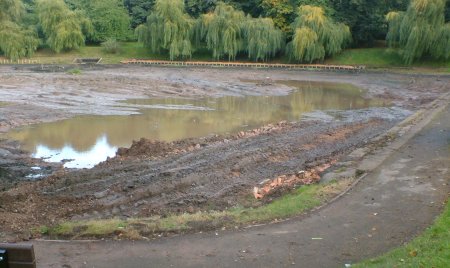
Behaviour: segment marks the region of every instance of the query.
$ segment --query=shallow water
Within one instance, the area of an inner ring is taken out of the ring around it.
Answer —
[[[118,116],[82,116],[51,123],[39,124],[10,132],[8,137],[23,142],[23,148],[31,152],[34,158],[44,158],[48,161],[55,162],[73,160],[65,163],[65,167],[72,168],[89,168],[109,157],[114,156],[117,148],[130,146],[132,140],[137,140],[143,137],[159,140],[170,141],[179,139],[217,134],[233,133],[243,130],[255,128],[270,123],[275,123],[283,120],[292,121],[298,121],[304,113],[319,110],[341,110],[358,109],[384,105],[381,101],[362,98],[362,90],[351,85],[326,83],[285,81],[283,83],[297,88],[289,94],[284,96],[247,96],[243,97],[231,96],[216,98],[188,99],[150,99],[128,100],[128,104],[144,105],[151,108],[142,109],[140,115]]]

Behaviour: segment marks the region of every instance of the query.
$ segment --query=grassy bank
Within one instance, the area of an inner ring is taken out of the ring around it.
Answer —
[[[375,68],[401,67],[416,68],[434,68],[445,69],[450,72],[450,60],[437,61],[432,59],[424,59],[419,62],[414,63],[410,66],[406,66],[403,62],[401,57],[396,50],[392,49],[384,48],[364,48],[362,49],[349,49],[344,51],[340,54],[331,59],[326,60],[327,64],[357,65],[364,65],[368,67]]]
[[[32,58],[37,60],[41,63],[46,64],[50,64],[54,63],[59,64],[70,64],[76,58],[102,58],[102,63],[109,64],[116,64],[125,59],[154,58],[158,56],[151,54],[148,50],[142,46],[142,44],[135,42],[131,42],[127,43],[122,43],[121,46],[120,52],[114,54],[106,53],[101,46],[86,46],[81,48],[77,50],[73,50],[69,52],[63,52],[56,54],[49,49],[40,49],[34,54]],[[163,59],[164,57],[159,56]]]
[[[324,64],[353,65],[364,65],[370,68],[409,68],[436,69],[442,72],[450,72],[450,61],[437,61],[430,59],[425,59],[410,66],[404,65],[400,56],[395,50],[386,48],[361,48],[359,49],[348,49],[331,59],[325,60]],[[32,58],[44,64],[71,64],[74,58],[103,58],[102,63],[109,64],[116,64],[125,59],[148,59],[169,60],[168,55],[153,54],[148,49],[143,47],[142,43],[134,42],[129,42],[125,43],[121,43],[121,48],[119,53],[113,54],[106,53],[101,46],[87,46],[83,47],[78,50],[56,54],[48,49],[39,49]],[[201,61],[213,61],[209,52],[205,49],[199,49],[194,54],[192,60]],[[288,58],[284,56],[273,59],[269,63],[289,63]],[[247,57],[238,55],[237,61],[244,62],[251,62]]]
[[[405,246],[396,249],[386,254],[376,258],[365,261],[352,267],[367,267],[371,268],[378,267],[443,267],[450,267],[450,203],[447,203],[446,207],[443,213],[432,226],[427,229],[423,234],[412,241]]]
[[[57,54],[49,49],[40,49],[33,55],[32,59],[38,60],[40,63],[47,64],[71,64],[75,58],[102,58],[102,63],[107,64],[117,64],[126,59],[146,59],[165,60],[169,60],[169,56],[166,54],[157,54],[151,53],[149,49],[144,47],[142,43],[134,42],[125,42],[121,43],[121,47],[118,53],[113,54],[105,52],[101,46],[86,46],[79,49],[68,52],[64,52]],[[196,50],[193,60],[204,61],[212,61],[211,57],[205,49]]]
[[[103,237],[120,237],[130,239],[142,239],[142,237],[152,237],[162,233],[177,232],[192,232],[211,229],[230,228],[257,223],[274,221],[300,214],[324,203],[343,191],[351,184],[352,179],[344,179],[339,182],[335,181],[325,184],[303,186],[286,195],[268,204],[254,208],[247,208],[237,207],[222,211],[214,211],[198,212],[190,214],[186,213],[164,217],[156,217],[140,219],[114,219],[90,221],[65,222],[53,227],[44,226],[32,231],[38,236],[41,234],[56,238],[69,238],[74,239],[78,238]]]

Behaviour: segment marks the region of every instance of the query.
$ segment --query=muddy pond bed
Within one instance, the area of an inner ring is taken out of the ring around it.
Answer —
[[[63,162],[66,168],[90,168],[109,157],[113,157],[119,147],[129,147],[132,141],[142,138],[167,142],[189,138],[194,138],[217,134],[228,135],[282,121],[295,122],[299,121],[305,113],[316,111],[341,110],[353,110],[386,105],[381,99],[375,99],[363,98],[363,90],[350,84],[289,81],[277,81],[276,83],[290,86],[294,89],[286,95],[255,96],[231,96],[199,98],[195,99],[177,98],[162,98],[128,100],[124,102],[139,107],[145,107],[140,110],[140,114],[125,116],[83,116],[55,122],[35,125],[15,130],[5,135],[9,139],[19,141],[22,145],[22,149],[31,152],[31,156],[49,162]]]
[[[184,68],[160,68],[131,66],[107,67],[97,70],[83,70],[78,76],[65,73],[39,73],[27,68],[19,69],[0,65],[0,101],[9,103],[0,107],[0,240],[10,237],[18,240],[31,229],[41,225],[53,226],[59,222],[87,219],[97,219],[147,217],[212,210],[216,211],[236,206],[246,206],[255,186],[264,181],[341,160],[353,150],[370,145],[370,141],[383,133],[415,111],[426,107],[432,101],[449,90],[449,77],[403,75],[386,73],[368,73],[360,74],[304,72],[275,70]],[[120,150],[120,154],[105,161],[107,156],[113,156],[119,147],[131,147]],[[68,161],[80,156],[82,161]]]

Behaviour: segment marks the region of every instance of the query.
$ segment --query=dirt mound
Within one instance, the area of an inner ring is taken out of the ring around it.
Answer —
[[[122,157],[128,156],[126,157],[133,156],[143,156],[157,157],[164,156],[173,151],[175,147],[173,143],[169,143],[161,141],[152,140],[144,138],[142,138],[138,141],[133,141],[130,148],[119,148],[116,155]]]
[[[283,121],[275,124],[269,124],[265,126],[245,131],[241,131],[236,134],[227,136],[219,135],[214,135],[206,137],[185,139],[172,142],[167,142],[142,138],[138,141],[133,141],[131,146],[127,148],[122,147],[118,149],[115,158],[122,160],[125,158],[142,158],[155,159],[171,155],[189,152],[207,146],[214,144],[226,143],[230,141],[244,138],[248,138],[271,133],[277,131],[286,130],[294,124]],[[108,159],[108,161],[114,161],[114,157],[113,159]]]

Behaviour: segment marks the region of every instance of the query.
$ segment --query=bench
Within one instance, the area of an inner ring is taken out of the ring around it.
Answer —
[[[0,268],[36,268],[36,262],[35,258],[33,245],[29,244],[6,244],[0,243]]]

